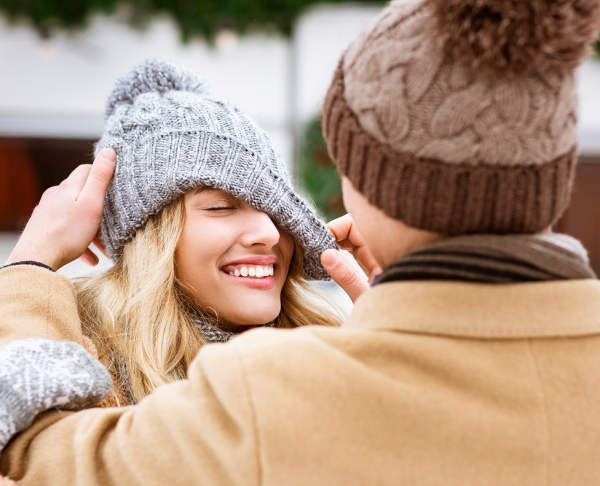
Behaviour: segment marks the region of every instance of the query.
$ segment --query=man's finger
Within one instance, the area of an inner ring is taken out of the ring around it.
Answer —
[[[348,295],[354,303],[369,287],[369,284],[350,262],[337,251],[330,249],[322,253],[321,261],[325,269],[331,277]]]
[[[351,214],[347,214],[330,222],[328,226],[336,238],[338,244],[341,249],[351,252],[354,258],[371,281],[373,277],[381,272],[381,268],[367,247],[363,238],[355,224]]]
[[[110,181],[115,171],[116,153],[111,149],[103,149],[98,154],[94,161],[84,186],[77,200],[82,203],[98,204],[102,206]]]
[[[352,252],[352,255],[361,268],[369,278],[369,282],[371,282],[375,276],[381,273],[382,269],[366,246],[363,246],[356,249]]]
[[[365,242],[357,227],[354,223],[353,217],[349,214],[343,216],[329,222],[327,226],[334,235],[340,247],[350,251],[358,247],[365,247]]]
[[[338,242],[348,239],[352,230],[353,226],[353,220],[350,214],[346,214],[329,222],[327,226],[334,235]]]

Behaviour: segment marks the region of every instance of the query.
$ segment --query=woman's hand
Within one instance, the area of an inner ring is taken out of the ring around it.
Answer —
[[[352,264],[336,250],[326,250],[321,257],[321,263],[331,277],[348,295],[353,302],[366,290],[374,277],[382,271],[375,259],[367,247],[350,214],[345,215],[332,221],[327,225],[334,235],[341,249],[349,251],[367,276],[368,280],[364,279]]]
[[[22,261],[36,261],[47,265],[56,270],[68,263],[80,257],[89,263],[97,264],[97,258],[87,247],[97,236],[102,214],[105,195],[115,169],[116,153],[110,149],[102,149],[92,164],[80,165],[60,185],[49,188],[44,193],[6,264]]]
[[[113,384],[110,374],[104,366],[81,346],[73,342],[35,338],[15,341],[0,347],[0,452],[14,435],[30,426],[39,413],[55,408],[77,410],[92,406],[100,402],[110,391]]]

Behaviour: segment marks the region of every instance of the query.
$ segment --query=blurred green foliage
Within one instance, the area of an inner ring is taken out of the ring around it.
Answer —
[[[310,6],[323,3],[345,3],[350,0],[0,0],[0,11],[13,21],[24,19],[30,21],[43,37],[48,37],[54,29],[75,29],[83,27],[90,15],[97,13],[112,13],[118,8],[126,12],[131,24],[135,26],[142,26],[154,15],[164,13],[170,15],[178,25],[184,42],[196,36],[212,42],[216,33],[223,28],[233,29],[241,33],[251,30],[277,31],[287,36],[291,34],[295,18]],[[361,3],[384,4],[385,0],[361,0]],[[600,40],[596,45],[596,50],[600,56]]]
[[[243,33],[252,30],[277,31],[285,35],[290,35],[295,18],[307,8],[318,3],[342,3],[348,0],[0,0],[0,11],[6,14],[11,20],[24,19],[28,20],[46,37],[55,28],[71,29],[83,27],[89,16],[95,13],[113,13],[119,6],[126,12],[132,25],[142,25],[155,14],[168,13],[177,23],[184,41],[194,37],[199,37],[212,41],[218,29],[229,28]],[[361,0],[365,3],[384,4],[383,0]]]
[[[341,181],[335,166],[328,153],[326,144],[321,131],[321,119],[319,115],[306,125],[299,155],[299,172],[301,186],[315,203],[320,212],[328,221],[345,214],[342,197],[341,186]]]

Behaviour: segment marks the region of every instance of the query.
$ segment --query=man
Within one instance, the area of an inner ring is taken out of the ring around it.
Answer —
[[[344,202],[352,217],[336,222],[333,229],[342,246],[351,246],[364,263],[370,254],[384,270],[360,298],[342,329],[305,328],[292,331],[254,330],[225,345],[206,346],[192,364],[188,379],[161,387],[138,405],[123,409],[94,409],[73,413],[48,412],[14,440],[1,456],[1,471],[26,484],[417,484],[421,485],[598,484],[600,427],[600,287],[578,242],[548,231],[568,202],[576,155],[574,70],[597,33],[600,6],[597,1],[446,1],[401,0],[392,2],[344,54],[324,103],[323,124],[329,148],[343,176]],[[103,151],[88,174],[84,168],[43,198],[10,261],[30,260],[56,268],[80,255],[94,237],[100,217],[102,197],[114,168],[114,155]],[[28,337],[82,341],[72,287],[63,277],[35,265],[19,264],[0,270],[1,342]],[[322,263],[338,278],[350,276],[338,254],[325,252]],[[356,279],[350,291],[356,296],[364,290]]]

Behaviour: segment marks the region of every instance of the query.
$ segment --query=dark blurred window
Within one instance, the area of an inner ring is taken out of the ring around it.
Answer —
[[[91,162],[93,150],[93,140],[81,140],[20,138],[0,138],[0,231],[17,231],[22,229],[44,190],[51,186],[59,184],[78,165]]]
[[[569,234],[580,240],[589,253],[591,263],[596,273],[600,276],[600,155],[596,156],[581,156],[578,166],[570,206],[556,226],[555,231]]]

